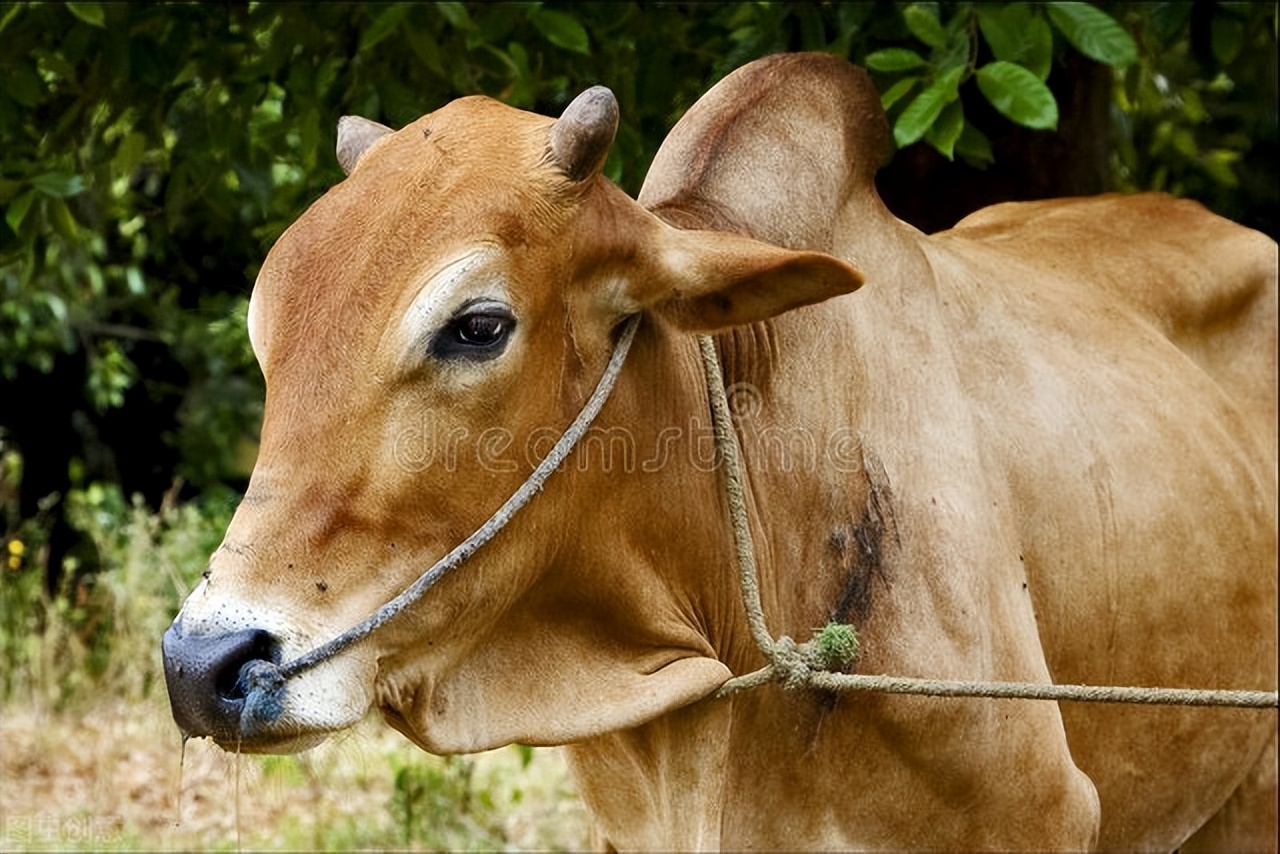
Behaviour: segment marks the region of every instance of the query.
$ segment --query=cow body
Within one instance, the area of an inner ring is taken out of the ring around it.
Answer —
[[[797,55],[756,62],[719,83],[677,126],[653,165],[638,206],[598,177],[599,100],[554,124],[480,100],[457,102],[397,134],[348,135],[351,177],[314,206],[273,249],[255,291],[249,326],[269,387],[261,455],[245,502],[172,632],[171,658],[189,662],[227,636],[248,638],[216,665],[229,673],[253,657],[293,657],[358,621],[474,528],[519,482],[598,377],[620,317],[646,313],[626,368],[589,439],[509,528],[404,618],[288,687],[280,716],[258,732],[237,723],[234,690],[209,711],[174,665],[169,684],[180,723],[253,750],[291,749],[354,721],[371,705],[424,749],[458,753],[510,742],[570,743],[574,770],[604,836],[618,848],[1176,848],[1201,828],[1205,843],[1275,845],[1275,712],[1111,707],[790,692],[773,685],[719,701],[709,695],[729,676],[761,666],[739,600],[722,482],[708,455],[708,408],[693,331],[715,332],[743,453],[765,614],[773,633],[803,638],[831,619],[855,623],[862,641],[856,671],[964,679],[1239,688],[1274,688],[1276,669],[1276,244],[1266,238],[1164,196],[1118,197],[995,206],[928,238],[890,216],[873,191],[885,123],[866,76],[831,58]],[[509,316],[516,332],[484,351],[448,335],[480,314],[482,329]]]

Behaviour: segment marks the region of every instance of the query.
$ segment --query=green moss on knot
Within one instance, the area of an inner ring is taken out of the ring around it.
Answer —
[[[857,657],[860,645],[856,630],[852,625],[832,622],[816,633],[811,644],[818,664],[823,670],[836,671],[848,665]]]

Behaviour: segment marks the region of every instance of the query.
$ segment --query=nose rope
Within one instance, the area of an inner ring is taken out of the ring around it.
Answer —
[[[562,464],[594,421],[613,389],[637,330],[641,316],[637,313],[626,320],[608,363],[596,387],[575,419],[525,481],[483,525],[423,573],[406,589],[347,631],[284,664],[259,659],[245,663],[238,676],[245,692],[245,702],[241,715],[241,730],[247,734],[278,718],[282,711],[281,693],[287,680],[325,661],[365,638],[419,600],[445,575],[463,563],[495,536],[534,495],[541,491],[547,478]]]

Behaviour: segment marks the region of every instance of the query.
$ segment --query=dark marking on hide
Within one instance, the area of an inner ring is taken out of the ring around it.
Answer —
[[[879,458],[863,448],[863,465],[867,488],[867,499],[860,518],[851,525],[835,529],[829,537],[829,545],[845,578],[844,591],[831,614],[831,621],[862,626],[870,616],[877,591],[889,583],[886,568],[886,559],[900,545],[894,517],[892,492],[887,475]]]
[[[891,582],[888,571],[900,542],[894,516],[893,494],[881,460],[862,446],[863,475],[867,489],[865,505],[856,521],[849,525],[836,528],[828,537],[829,555],[844,578],[843,592],[830,613],[828,621],[853,625],[859,630],[864,628],[872,613],[875,600]],[[823,718],[832,712],[846,695],[835,691],[815,691],[810,693],[819,713],[817,727],[814,731],[814,744]],[[852,672],[856,667],[856,659],[844,672]]]

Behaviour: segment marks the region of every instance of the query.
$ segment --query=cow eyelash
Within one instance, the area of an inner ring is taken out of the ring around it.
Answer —
[[[515,316],[505,304],[487,300],[465,304],[432,339],[429,347],[431,354],[437,358],[454,360],[485,361],[497,357],[504,351],[516,322]]]

